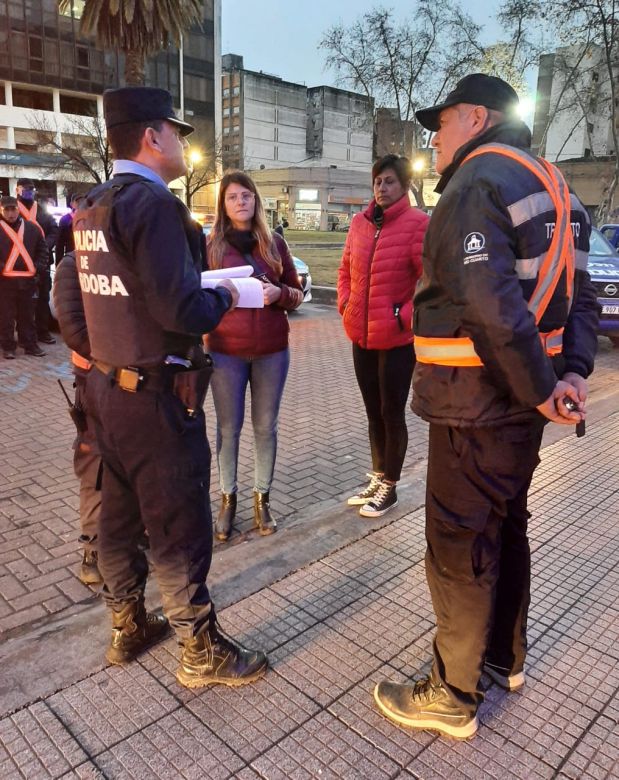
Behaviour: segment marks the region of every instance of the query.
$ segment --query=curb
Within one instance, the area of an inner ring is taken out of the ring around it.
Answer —
[[[337,291],[336,287],[324,286],[320,286],[312,285],[312,301],[319,304],[337,306]]]

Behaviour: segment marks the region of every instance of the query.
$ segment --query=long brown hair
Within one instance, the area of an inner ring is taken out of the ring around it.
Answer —
[[[234,170],[225,174],[221,182],[217,201],[215,221],[209,237],[209,267],[216,269],[222,267],[223,257],[228,246],[225,235],[232,225],[225,209],[225,196],[227,189],[231,184],[235,183],[254,193],[255,208],[250,230],[257,241],[260,256],[281,276],[283,269],[282,263],[270,229],[267,224],[261,197],[255,184],[251,177],[242,171]]]

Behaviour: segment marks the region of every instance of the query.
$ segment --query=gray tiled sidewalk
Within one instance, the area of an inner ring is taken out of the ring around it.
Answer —
[[[533,549],[535,586],[531,630],[531,684],[523,695],[506,696],[491,687],[481,715],[486,727],[470,745],[447,744],[429,734],[409,735],[375,714],[370,692],[381,675],[415,675],[428,659],[433,619],[423,573],[423,529],[420,511],[408,512],[379,530],[361,523],[366,538],[347,545],[338,525],[355,514],[342,509],[342,497],[357,486],[368,464],[367,435],[348,345],[333,309],[311,306],[292,319],[293,360],[281,416],[279,460],[272,501],[285,517],[281,530],[305,531],[311,552],[312,536],[322,534],[320,560],[275,582],[267,570],[263,580],[274,584],[222,611],[222,621],[232,634],[269,648],[275,669],[257,686],[243,691],[214,690],[195,695],[174,683],[175,651],[172,641],[162,645],[126,670],[93,668],[102,626],[94,595],[77,581],[77,486],[70,466],[72,433],[55,378],[71,382],[67,350],[57,344],[43,361],[24,357],[0,367],[0,629],[3,639],[19,638],[43,656],[50,638],[65,630],[80,609],[85,644],[70,647],[73,656],[88,648],[91,658],[72,658],[75,684],[42,684],[48,692],[34,695],[17,674],[1,682],[24,689],[15,712],[0,711],[0,777],[368,777],[617,777],[617,633],[617,415],[595,418],[584,441],[570,436],[545,449],[534,487]],[[236,556],[255,573],[262,564],[258,551],[272,550],[282,574],[292,569],[283,551],[285,532],[260,542],[249,532],[252,455],[249,428],[241,440],[241,531],[226,556]],[[591,394],[612,411],[619,356],[603,338]],[[404,473],[406,483],[421,476],[426,444],[426,426],[409,413],[410,442]],[[209,435],[214,440],[213,412],[208,407]]]
[[[619,495],[619,410],[590,425],[585,440],[569,436],[545,448],[532,491],[533,598],[526,688],[512,695],[488,683],[478,736],[466,743],[451,742],[428,732],[413,733],[397,728],[374,711],[371,689],[384,676],[402,680],[427,669],[433,628],[431,607],[424,577],[423,509],[417,509],[366,536],[221,611],[222,624],[248,643],[258,643],[269,650],[273,667],[261,682],[243,689],[214,688],[195,693],[178,687],[172,676],[176,665],[174,641],[168,640],[125,669],[109,667],[0,720],[0,777],[215,778],[369,778],[480,779],[491,778],[619,778],[619,530],[614,509]]]

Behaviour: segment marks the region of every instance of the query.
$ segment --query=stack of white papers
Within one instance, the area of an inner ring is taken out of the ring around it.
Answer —
[[[230,279],[239,292],[239,300],[236,307],[249,308],[264,308],[264,296],[262,284],[257,278],[250,278],[254,270],[250,265],[205,271],[201,273],[201,287],[210,289],[215,288],[222,279]]]

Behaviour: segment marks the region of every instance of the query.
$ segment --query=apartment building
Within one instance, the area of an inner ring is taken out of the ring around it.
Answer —
[[[88,149],[88,129],[96,118],[102,119],[102,94],[105,89],[123,86],[124,57],[118,52],[101,50],[79,34],[79,21],[85,0],[74,0],[70,14],[59,14],[57,0],[8,0],[0,5],[0,191],[13,194],[17,178],[25,176],[35,179],[40,194],[64,205],[70,192],[87,190],[95,180],[75,165],[59,167],[57,146],[68,143]],[[220,91],[214,87],[220,80],[221,0],[205,0],[203,24],[185,35],[181,52],[171,47],[147,61],[146,84],[169,89],[176,106],[197,129],[191,142],[213,153],[221,122]],[[57,143],[45,143],[45,132]],[[177,190],[182,194],[183,182],[176,182]],[[99,164],[95,154],[92,160],[95,167]]]
[[[284,80],[276,75],[248,70],[243,67],[243,57],[228,53],[222,59],[222,137],[224,166],[256,171],[262,168],[315,167],[335,165],[349,169],[366,170],[371,165],[373,132],[372,120],[373,102],[365,96],[325,86],[311,88]]]

